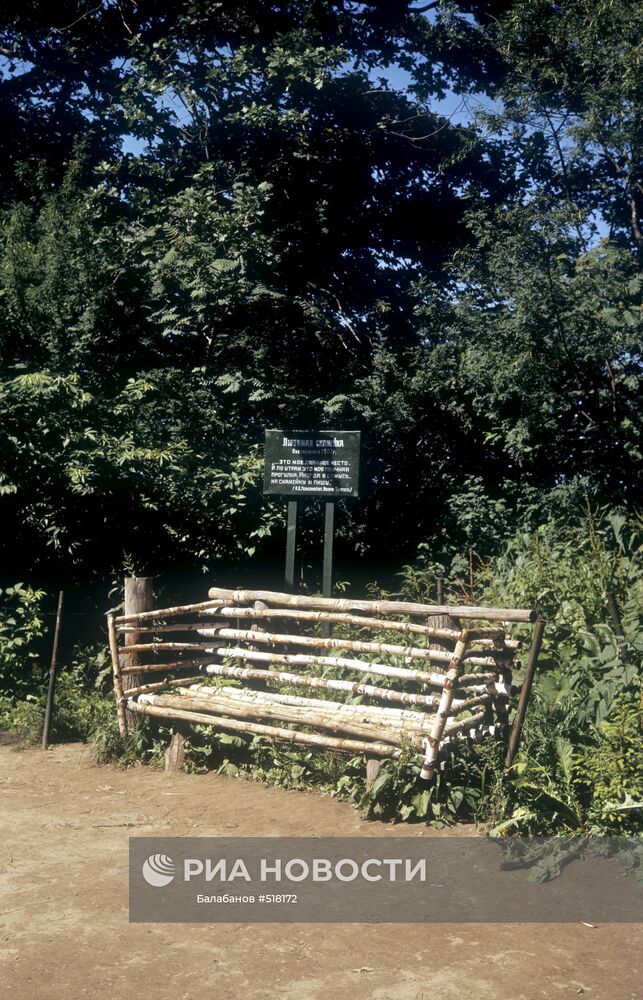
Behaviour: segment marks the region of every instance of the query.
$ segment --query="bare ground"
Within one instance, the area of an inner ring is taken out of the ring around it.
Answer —
[[[121,771],[93,766],[88,748],[75,744],[56,747],[45,753],[0,745],[0,995],[16,1000],[79,1000],[84,997],[117,1000],[180,1000],[184,998],[318,1000],[529,1000],[583,996],[590,1000],[639,1000],[642,996],[641,925],[451,925],[239,925],[128,924],[128,838],[133,835],[254,836],[433,835],[422,827],[397,827],[360,821],[351,806],[314,793],[291,792],[210,774],[167,776],[144,767]]]

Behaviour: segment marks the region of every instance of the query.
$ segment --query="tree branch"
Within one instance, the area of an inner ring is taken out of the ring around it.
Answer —
[[[640,227],[639,220],[639,211],[637,193],[633,191],[630,203],[631,225],[633,234],[636,241],[639,246],[643,243],[643,234]]]
[[[616,394],[616,380],[611,366],[609,360],[606,360],[605,364],[609,379],[612,397],[612,410],[615,422],[617,417]]]

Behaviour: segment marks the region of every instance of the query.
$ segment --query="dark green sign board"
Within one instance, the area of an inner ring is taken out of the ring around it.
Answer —
[[[359,472],[361,432],[324,430],[298,431],[269,429],[265,433],[264,493],[269,495],[306,496],[317,496],[329,499],[343,497],[357,497],[359,493]]]

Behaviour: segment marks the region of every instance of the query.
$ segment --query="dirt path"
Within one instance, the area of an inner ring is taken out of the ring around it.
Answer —
[[[0,745],[0,995],[16,1000],[167,1000],[187,998],[317,1000],[529,1000],[585,996],[590,1000],[640,1000],[642,926],[520,925],[128,925],[127,837],[142,834],[207,835],[391,835],[390,825],[360,822],[351,806],[319,795],[285,791],[214,775],[169,777],[142,767],[124,771],[93,767],[88,749],[66,744],[45,753]],[[427,836],[423,827],[394,828],[395,835]]]

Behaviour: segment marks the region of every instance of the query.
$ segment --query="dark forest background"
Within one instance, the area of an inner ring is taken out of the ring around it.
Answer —
[[[0,110],[4,122],[0,158],[0,504],[3,578],[56,587],[84,586],[123,574],[183,575],[197,591],[213,580],[280,580],[286,503],[261,496],[262,442],[267,426],[361,429],[364,442],[363,497],[340,505],[337,575],[360,586],[414,562],[456,579],[500,550],[515,533],[546,523],[573,524],[593,510],[634,508],[640,455],[636,412],[641,368],[642,86],[639,49],[643,12],[633,0],[428,3],[269,2],[225,3],[116,0],[46,3],[35,0],[0,7]],[[312,503],[302,518],[302,583],[316,587],[322,512]]]

